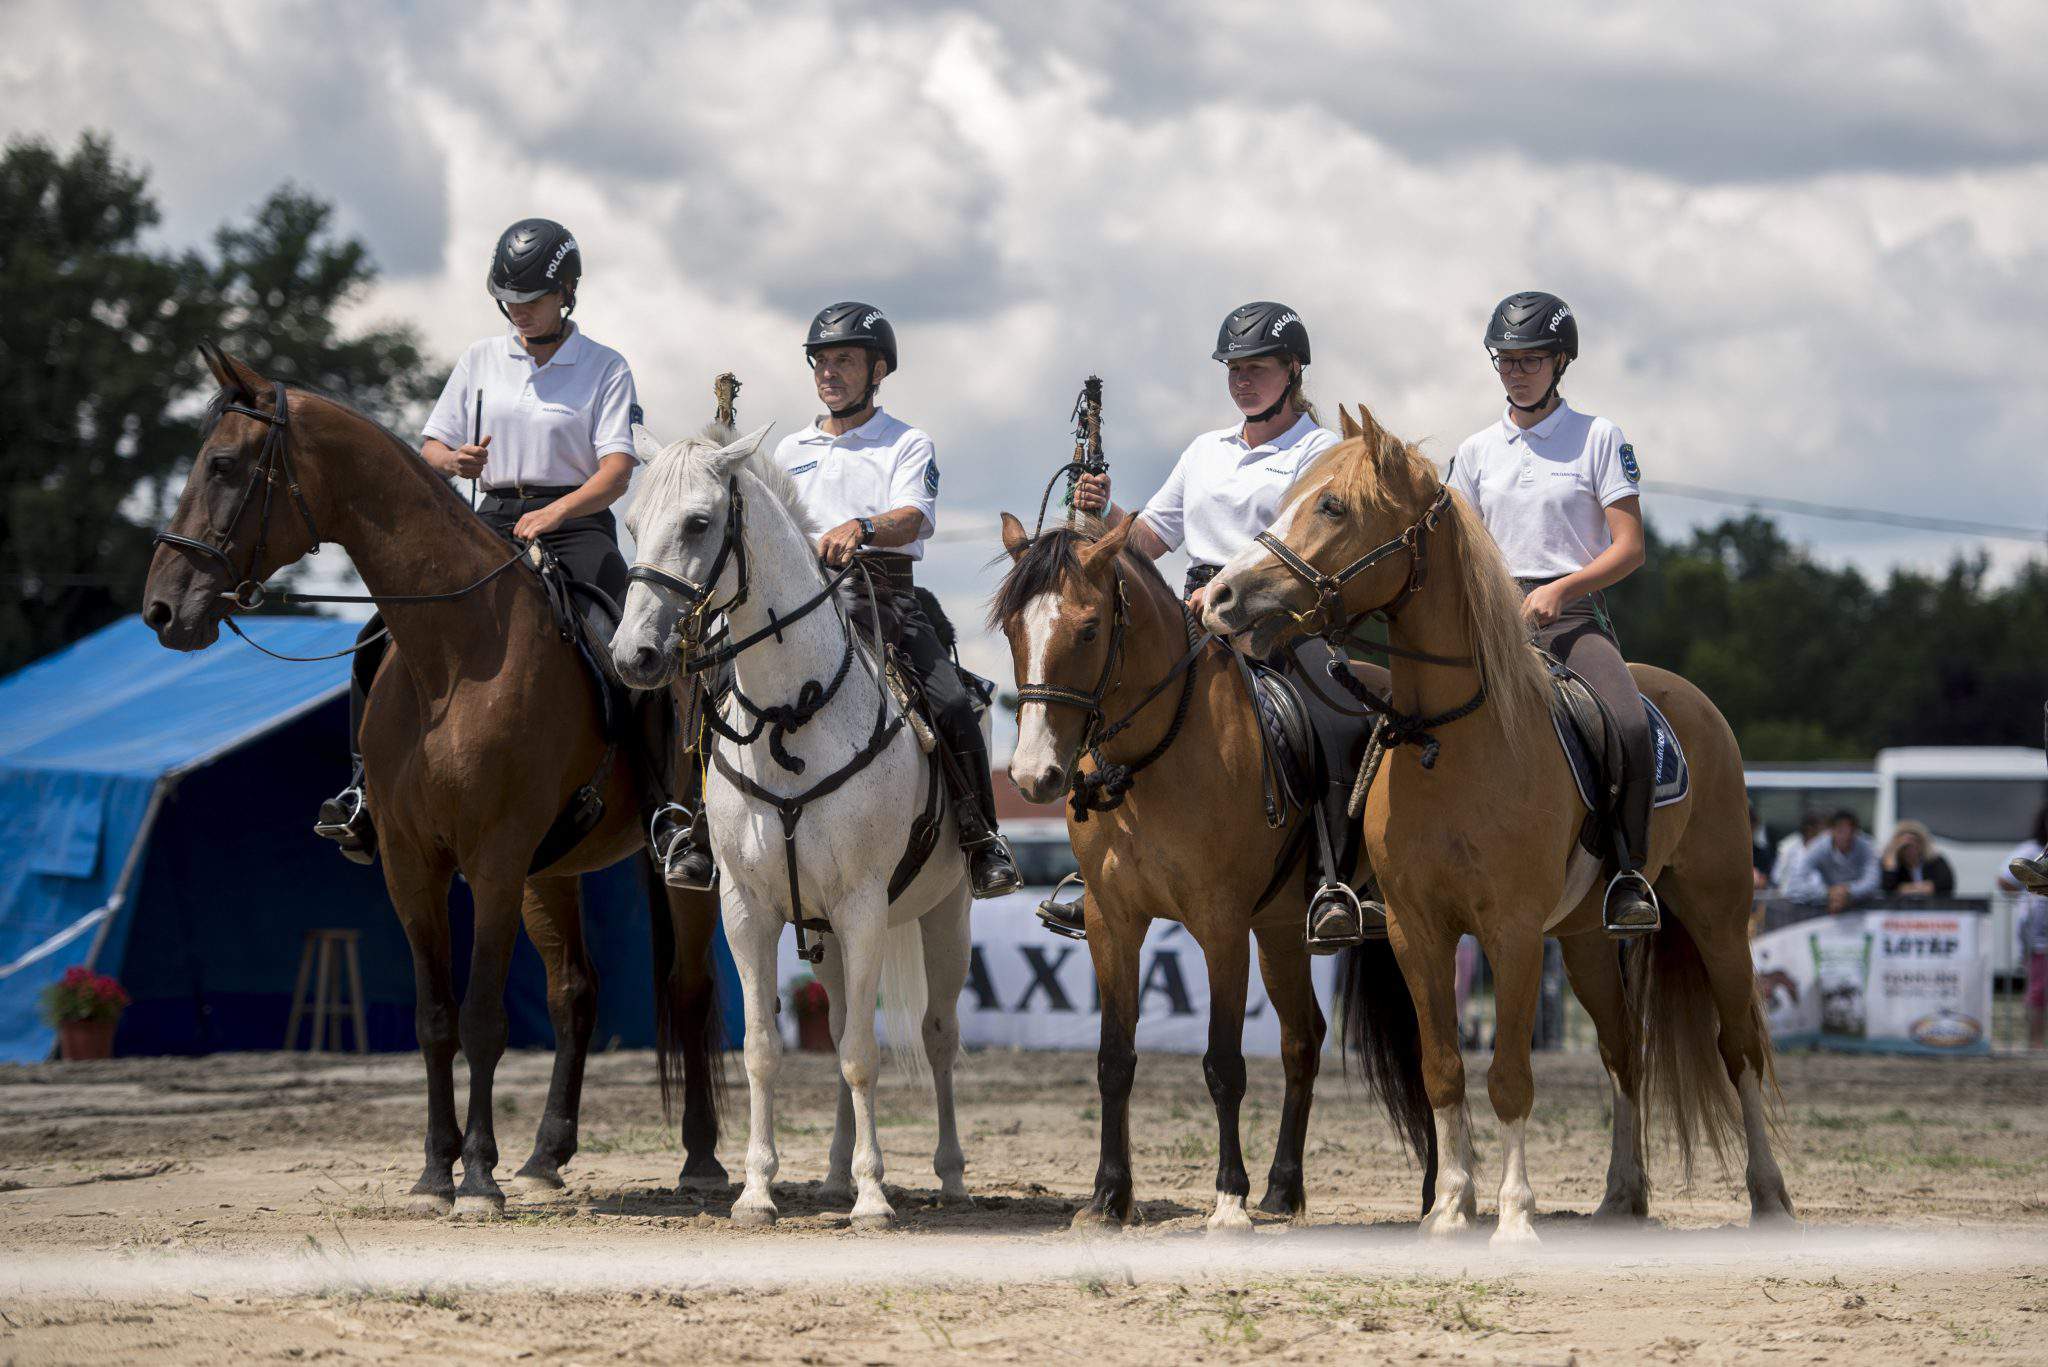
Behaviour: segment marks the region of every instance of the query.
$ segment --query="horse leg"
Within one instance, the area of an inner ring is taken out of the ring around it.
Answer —
[[[1249,943],[1241,927],[1235,926],[1202,944],[1209,974],[1211,1018],[1203,1070],[1217,1115],[1218,1153],[1215,1208],[1206,1226],[1211,1233],[1233,1233],[1251,1230],[1252,1222],[1244,1206],[1250,1189],[1241,1148],[1240,1109],[1246,1086],[1246,1069],[1241,1045],[1248,976]]]
[[[648,862],[649,888],[663,895],[651,899],[650,915],[669,915],[674,947],[672,977],[666,988],[674,997],[673,1015],[658,1001],[656,1013],[674,1021],[673,1035],[682,1055],[684,1103],[681,1136],[686,1158],[677,1178],[679,1190],[717,1190],[728,1186],[729,1174],[718,1158],[720,1065],[717,981],[710,947],[719,922],[719,902],[716,893],[667,888]]]
[[[1488,1071],[1488,1092],[1501,1127],[1503,1158],[1498,1224],[1491,1241],[1493,1246],[1532,1245],[1540,1241],[1533,1228],[1534,1200],[1526,1165],[1526,1127],[1533,1100],[1531,1055],[1534,1021],[1540,995],[1543,942],[1541,931],[1517,925],[1484,944],[1496,976],[1496,1039]]]
[[[958,1133],[953,1078],[960,1042],[958,1003],[970,967],[971,951],[970,899],[964,886],[947,901],[929,910],[920,922],[926,975],[927,1005],[921,1028],[923,1045],[932,1076],[938,1124],[938,1136],[933,1169],[940,1181],[942,1201],[966,1201],[969,1194],[964,1180],[965,1160]]]
[[[855,1228],[883,1229],[895,1218],[883,1186],[884,1168],[875,1121],[874,1094],[880,1058],[874,1007],[880,982],[887,913],[886,892],[876,887],[851,900],[841,918],[838,939],[844,954],[845,994],[848,1008],[838,1045],[841,1076],[852,1097],[854,1150],[851,1167],[857,1192],[851,1220]]]
[[[1466,1077],[1460,1045],[1456,992],[1456,932],[1435,933],[1423,924],[1398,925],[1393,929],[1396,955],[1416,1009],[1421,1044],[1424,1085],[1433,1115],[1439,1167],[1434,1202],[1421,1220],[1420,1232],[1429,1239],[1446,1239],[1465,1232],[1476,1215],[1475,1155],[1466,1096]]]
[[[549,1013],[556,1040],[555,1059],[547,1098],[531,1155],[512,1180],[516,1191],[545,1196],[565,1187],[559,1170],[576,1153],[581,1092],[597,1004],[598,975],[589,958],[581,925],[582,907],[579,879],[568,877],[530,879],[525,886],[521,912],[527,932],[546,966]]]
[[[446,899],[452,866],[427,860],[389,832],[380,853],[387,887],[412,950],[416,997],[416,1031],[426,1073],[428,1110],[424,1168],[409,1194],[412,1207],[421,1214],[448,1214],[455,1202],[453,1166],[463,1142],[455,1113],[453,1062],[458,1047],[457,1008],[451,973],[451,950]]]
[[[1258,1207],[1268,1214],[1296,1216],[1305,1212],[1303,1151],[1326,1025],[1314,992],[1309,959],[1303,938],[1291,931],[1255,930],[1262,978],[1280,1025],[1285,1091],[1267,1192]]]
[[[523,881],[470,877],[475,913],[475,935],[471,974],[460,1012],[460,1042],[469,1070],[469,1106],[462,1150],[463,1179],[456,1191],[455,1215],[485,1216],[502,1215],[505,1198],[492,1173],[499,1158],[494,1127],[493,1096],[494,1071],[505,1049],[508,1028],[504,996],[509,967],[519,928]]]
[[[1639,1089],[1639,1043],[1634,1022],[1629,1016],[1617,949],[1604,934],[1585,933],[1561,939],[1565,969],[1572,989],[1591,1017],[1596,1029],[1600,1053],[1610,1079],[1613,1117],[1610,1158],[1605,1195],[1593,1218],[1603,1221],[1639,1220],[1647,1216],[1648,1183],[1642,1155],[1643,1130]]]
[[[732,1207],[731,1219],[741,1226],[773,1225],[778,1215],[771,1188],[779,1167],[774,1137],[774,1086],[783,1046],[777,1026],[776,950],[784,922],[772,909],[749,906],[744,896],[728,882],[723,920],[741,984],[745,1019],[744,1059],[749,1083],[749,1131],[744,1188]]]
[[[834,1127],[830,1142],[827,1175],[818,1193],[821,1200],[829,1204],[851,1204],[855,1198],[852,1168],[854,1137],[854,1116],[851,1090],[842,1075],[838,1082]],[[830,1036],[836,1053],[843,1039],[848,1009],[845,981],[845,958],[841,948],[828,942],[822,959],[817,966],[817,976],[827,991]]]
[[[1135,1036],[1140,1000],[1140,955],[1149,918],[1103,915],[1092,889],[1084,895],[1087,942],[1096,973],[1101,1006],[1098,1076],[1101,1119],[1100,1159],[1091,1200],[1076,1212],[1072,1222],[1075,1229],[1123,1225],[1131,1215],[1133,1202],[1130,1154],[1129,1104],[1136,1066]]]

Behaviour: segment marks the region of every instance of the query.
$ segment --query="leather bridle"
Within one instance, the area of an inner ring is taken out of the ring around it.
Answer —
[[[1321,572],[1268,530],[1260,533],[1253,539],[1273,555],[1284,568],[1316,594],[1316,605],[1307,612],[1289,614],[1302,631],[1327,638],[1341,634],[1365,619],[1376,615],[1391,621],[1425,583],[1429,535],[1449,508],[1450,489],[1443,485],[1421,516],[1398,536],[1368,551],[1335,573]],[[1385,603],[1344,616],[1342,606],[1342,590],[1351,580],[1395,554],[1404,552],[1408,558],[1408,572],[1400,589]],[[1470,659],[1450,661],[1446,656],[1443,662],[1470,664]]]
[[[1116,590],[1111,619],[1109,648],[1094,687],[1086,692],[1060,685],[1039,683],[1020,684],[1016,691],[1020,706],[1025,703],[1056,704],[1078,708],[1088,717],[1079,745],[1079,751],[1089,750],[1094,733],[1104,724],[1103,699],[1113,686],[1121,662],[1129,615],[1128,591],[1120,572],[1116,577]]]
[[[728,478],[728,515],[722,541],[705,578],[699,582],[649,563],[636,561],[629,569],[628,580],[642,582],[665,590],[680,597],[691,618],[705,618],[728,612],[747,601],[750,579],[743,529],[744,500],[736,475]],[[723,604],[712,605],[710,598],[729,560],[735,563],[738,582],[733,596]]]

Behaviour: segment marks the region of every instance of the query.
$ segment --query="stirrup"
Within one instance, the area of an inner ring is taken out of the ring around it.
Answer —
[[[1603,927],[1608,935],[1618,938],[1632,938],[1655,933],[1661,928],[1661,908],[1650,882],[1639,870],[1619,871],[1609,882],[1604,893],[1602,915]],[[1617,922],[1612,913],[1617,890],[1625,882],[1639,890],[1650,911],[1649,919]]]
[[[314,834],[337,844],[344,856],[352,861],[366,865],[374,862],[374,834],[357,829],[358,822],[368,825],[365,792],[359,783],[352,784],[322,804],[320,816],[313,825]],[[329,808],[338,808],[342,814],[337,817],[329,815]]]
[[[1085,882],[1079,872],[1066,875],[1055,887],[1052,893],[1038,904],[1037,914],[1045,929],[1059,936],[1079,941],[1086,940],[1085,920],[1082,895],[1064,903],[1058,898],[1070,883],[1085,890]]]
[[[1015,864],[1014,855],[1006,839],[998,833],[992,833],[965,850],[970,865],[970,884],[974,863],[992,848],[1001,855],[1009,875],[984,889],[977,886],[971,888],[972,897],[982,900],[1007,895],[1020,889],[1023,883]]]
[[[2007,868],[2013,879],[2029,891],[2038,895],[2048,895],[2048,855],[2031,859],[2023,858],[2013,859]]]
[[[690,891],[710,891],[716,887],[718,879],[716,864],[709,860],[708,852],[699,851],[690,839],[696,818],[687,807],[668,801],[656,809],[648,818],[648,847],[667,886]],[[704,853],[712,868],[708,878],[691,878],[679,866],[681,859],[692,853]],[[665,840],[660,837],[659,828],[665,817],[672,823]]]
[[[1357,946],[1366,940],[1386,938],[1385,907],[1377,902],[1366,904],[1350,886],[1338,882],[1326,882],[1317,889],[1308,907],[1305,929],[1305,941],[1311,954],[1326,955]],[[1350,918],[1355,930],[1350,935],[1317,935],[1317,927],[1333,902]]]

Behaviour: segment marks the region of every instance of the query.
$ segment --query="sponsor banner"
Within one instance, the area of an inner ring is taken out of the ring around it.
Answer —
[[[959,1013],[962,1042],[969,1047],[1094,1050],[1100,1039],[1099,1000],[1088,945],[1051,934],[1042,927],[1034,908],[1049,890],[1040,888],[975,903],[972,912],[973,952]],[[1202,951],[1180,923],[1154,921],[1140,957],[1141,1006],[1135,1046],[1141,1050],[1201,1054],[1206,1052],[1209,1015],[1208,971]],[[1247,1056],[1278,1056],[1281,1034],[1252,952],[1243,1044]],[[1312,958],[1312,974],[1326,1019],[1330,1014],[1336,957]],[[777,981],[786,989],[810,967],[795,958],[793,933],[786,932],[781,943]],[[786,1038],[793,1039],[794,1022],[785,1008],[783,1026]],[[827,954],[836,952],[836,943],[827,936]]]
[[[1854,912],[1796,922],[1757,936],[1752,943],[1753,958],[1774,1039],[1780,1047],[1814,1046],[1837,1050],[1943,1054],[1988,1053],[1993,983],[1983,934],[1986,918],[1980,911],[1931,908]]]

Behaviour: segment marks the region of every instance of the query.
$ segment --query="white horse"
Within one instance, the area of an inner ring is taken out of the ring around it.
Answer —
[[[805,804],[794,827],[793,854],[803,916],[830,924],[819,975],[826,988],[842,1080],[824,1197],[853,1200],[853,1224],[882,1227],[894,1217],[884,1191],[873,1099],[878,1053],[874,1008],[880,987],[893,1052],[915,1071],[911,1030],[920,1033],[936,1096],[939,1138],[933,1164],[947,1199],[967,1196],[951,1084],[958,1043],[957,1006],[970,958],[968,873],[948,809],[926,865],[891,905],[887,888],[927,797],[930,764],[844,610],[831,597],[798,615],[827,585],[815,548],[816,531],[791,480],[762,448],[766,427],[739,439],[717,425],[666,448],[636,426],[637,450],[649,468],[629,518],[640,558],[611,650],[618,671],[635,688],[666,687],[686,651],[702,660],[724,645],[745,647],[732,659],[735,691],[760,710],[797,703],[807,680],[831,692],[824,705],[781,739],[785,754],[801,763],[800,773],[773,758],[766,736],[749,745],[718,737],[703,800],[721,883],[723,920],[744,993],[750,1124],[745,1186],[731,1214],[743,1226],[775,1221],[774,1085],[779,1060],[777,948],[795,916],[782,813],[744,785],[793,799],[837,776],[838,785]],[[721,714],[737,733],[751,729],[753,717],[730,698]],[[726,633],[706,642],[700,629],[722,613]],[[851,640],[854,663],[840,670]]]

